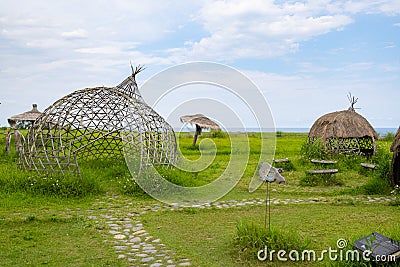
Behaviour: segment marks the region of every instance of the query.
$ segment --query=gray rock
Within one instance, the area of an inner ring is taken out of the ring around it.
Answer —
[[[114,236],[114,238],[119,240],[127,238],[125,237],[127,236],[120,234],[118,234]]]
[[[130,240],[131,243],[136,243],[141,242],[141,238],[139,237],[135,237],[131,239]]]
[[[115,249],[119,251],[128,249],[128,247],[126,246],[114,246]]]
[[[146,257],[148,258],[144,258],[143,257],[142,262],[149,262],[154,260],[154,257]]]

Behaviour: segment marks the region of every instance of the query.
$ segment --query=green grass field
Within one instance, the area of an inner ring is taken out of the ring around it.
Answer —
[[[157,204],[133,182],[123,159],[81,162],[82,177],[68,175],[64,177],[55,175],[50,176],[18,169],[16,154],[8,155],[0,151],[0,266],[130,266],[129,262],[118,259],[111,245],[106,242],[98,230],[102,227],[88,218],[89,212],[96,212],[93,207],[102,199],[113,195],[118,201],[134,203],[135,210],[139,212],[145,206]],[[276,140],[275,158],[289,158],[292,162],[275,166],[286,169],[283,174],[287,181],[286,185],[271,184],[271,198],[282,201],[271,207],[271,224],[274,229],[285,230],[310,240],[309,248],[319,251],[336,246],[336,240],[343,237],[350,243],[374,231],[382,233],[400,241],[400,201],[369,201],[380,197],[393,198],[387,178],[391,155],[389,151],[390,140],[378,140],[378,154],[369,160],[361,157],[335,157],[338,162],[335,166],[340,171],[333,177],[309,177],[307,170],[319,168],[302,155],[308,135],[301,133],[282,133]],[[177,252],[179,256],[189,258],[194,266],[289,266],[294,263],[257,261],[255,253],[244,253],[234,243],[238,225],[242,222],[252,223],[258,227],[263,227],[265,206],[258,205],[225,209],[198,209],[190,208],[172,211],[163,211],[142,215],[142,222],[151,235],[159,237],[167,246]],[[163,176],[177,184],[185,186],[197,186],[206,184],[220,176],[228,164],[232,150],[229,138],[215,135],[212,139],[217,149],[216,157],[205,170],[197,172],[186,172],[174,169],[161,169]],[[234,189],[223,197],[221,201],[265,198],[265,186],[250,194],[247,189],[257,167],[260,154],[260,134],[249,133],[250,147],[247,166],[241,179]],[[179,146],[184,156],[192,160],[200,157],[199,149],[191,147],[192,137],[183,132],[179,137]],[[361,161],[378,164],[378,170],[364,170],[360,165]],[[308,262],[296,263],[302,266],[336,265],[335,262],[324,261],[323,263]],[[298,204],[284,204],[284,200],[298,200]],[[205,132],[199,141],[213,135]],[[239,140],[246,141],[244,136],[238,136]],[[119,212],[126,212],[121,204]],[[4,140],[0,140],[0,146],[4,146]]]

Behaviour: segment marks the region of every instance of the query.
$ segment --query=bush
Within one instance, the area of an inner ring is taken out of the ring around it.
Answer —
[[[212,130],[210,133],[211,138],[227,138],[229,136],[227,132],[219,131]]]
[[[362,187],[364,192],[362,193],[369,195],[385,195],[389,193],[391,189],[390,184],[386,181],[382,179],[375,177],[368,182]]]
[[[385,180],[389,182],[389,177],[390,173],[391,165],[392,154],[382,148],[378,146],[377,149],[375,156],[372,158],[372,162],[376,165],[377,165],[376,173],[377,177],[383,180]]]
[[[98,194],[102,192],[99,182],[91,177],[80,177],[75,174],[66,174],[63,176],[60,174],[45,175],[16,169],[15,171],[9,174],[11,175],[1,176],[0,181],[0,187],[2,192],[7,193],[23,192],[34,195],[44,195],[48,196],[69,198],[70,197],[80,197],[89,195]]]
[[[395,187],[390,193],[394,198],[389,204],[393,206],[400,206],[400,186],[398,185],[395,186]]]
[[[237,224],[236,233],[233,240],[233,244],[236,252],[238,251],[239,259],[247,261],[252,260],[256,260],[258,251],[265,248],[266,245],[269,251],[273,250],[277,251],[282,250],[289,251],[294,250],[301,251],[307,248],[312,241],[308,238],[304,238],[294,230],[287,231],[283,231],[273,228],[269,231],[253,223],[249,223],[245,221],[241,221]]]
[[[378,147],[375,155],[372,159],[373,164],[374,164],[378,167],[374,170],[373,177],[369,182],[362,187],[365,194],[372,195],[384,194],[388,194],[391,190],[389,179],[390,170],[391,164],[391,153],[387,152],[380,147]]]
[[[301,151],[301,156],[303,160],[317,159],[321,159],[324,158],[325,155],[324,150],[324,146],[321,140],[319,139],[317,139],[313,142],[307,141],[302,144]]]
[[[305,186],[325,186],[342,185],[344,184],[342,180],[335,175],[329,174],[312,174],[306,171],[306,175],[300,180],[300,185]]]
[[[344,154],[346,155],[341,155],[337,157],[338,164],[337,168],[341,171],[347,171],[347,170],[351,171],[356,170],[356,171],[360,171],[362,162],[365,162],[365,157],[358,155]]]
[[[380,140],[384,141],[393,142],[395,137],[395,134],[391,132],[386,133],[382,138],[381,136]]]
[[[295,171],[296,169],[292,162],[290,161],[288,162],[283,162],[275,163],[272,165],[276,168],[282,168],[285,172],[288,171]]]

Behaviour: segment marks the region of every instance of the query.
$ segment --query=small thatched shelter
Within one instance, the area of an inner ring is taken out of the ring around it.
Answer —
[[[37,104],[32,104],[32,110],[16,115],[13,116],[7,119],[10,126],[15,130],[13,131],[8,130],[8,133],[6,137],[6,145],[5,149],[7,153],[10,153],[11,140],[11,136],[14,135],[15,143],[15,148],[17,152],[21,151],[22,147],[20,139],[21,139],[21,133],[17,130],[20,128],[27,128],[31,127],[36,119],[42,114],[37,108]]]
[[[391,183],[393,186],[398,185],[400,185],[400,126],[395,136],[394,142],[393,143],[390,148],[390,151],[394,153],[393,155],[391,167],[390,178]]]
[[[194,136],[193,145],[193,146],[196,144],[198,136],[201,135],[202,129],[212,129],[220,131],[221,129],[219,125],[204,115],[200,114],[196,114],[194,115],[189,115],[181,116],[180,118],[181,122],[186,123],[193,124],[191,125],[196,125],[196,131]]]
[[[376,148],[376,141],[378,138],[378,134],[367,120],[355,111],[354,106],[358,99],[351,99],[351,107],[347,110],[339,111],[326,114],[317,119],[312,126],[308,135],[309,143],[313,143],[316,140],[321,140],[325,147],[327,153],[352,153],[364,155],[374,155]]]
[[[13,117],[8,118],[8,122],[12,128],[17,128],[19,124],[24,124],[22,125],[28,124],[32,125],[35,120],[42,114],[37,108],[37,104],[32,104],[32,110],[16,115],[12,116]]]

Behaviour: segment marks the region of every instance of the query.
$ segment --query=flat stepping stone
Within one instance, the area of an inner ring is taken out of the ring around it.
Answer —
[[[313,163],[324,164],[336,164],[337,162],[338,161],[329,160],[325,160],[311,159],[312,164]]]
[[[137,235],[142,234],[147,232],[144,230],[139,230],[131,234],[133,235]]]
[[[376,165],[367,163],[361,163],[361,166],[365,168],[374,169],[378,168],[377,167]]]
[[[126,237],[126,236],[122,234],[118,234],[114,236],[114,238],[119,240],[127,238]]]
[[[114,246],[115,249],[120,251],[122,250],[126,250],[129,248],[126,246]]]
[[[142,262],[149,262],[154,260],[156,258],[152,257],[146,257],[148,258],[144,258],[143,257]]]
[[[141,242],[141,238],[139,237],[135,237],[129,240],[131,243],[136,243]]]
[[[334,174],[338,172],[338,169],[327,169],[325,170],[310,170],[309,172],[312,174]]]

